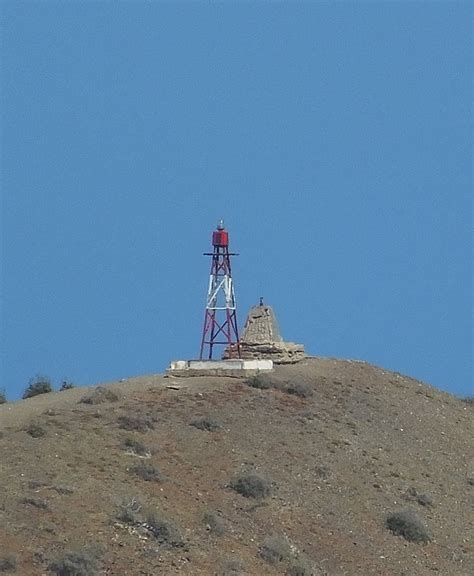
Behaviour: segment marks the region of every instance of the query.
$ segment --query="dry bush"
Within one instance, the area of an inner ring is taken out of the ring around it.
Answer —
[[[303,557],[297,557],[290,560],[288,568],[286,572],[286,576],[316,576],[322,573],[320,572],[315,573],[314,569],[310,561]]]
[[[86,550],[74,552],[68,552],[60,559],[49,565],[49,570],[59,576],[98,576],[99,572],[98,559],[97,554]]]
[[[245,565],[241,559],[237,558],[228,558],[223,561],[219,567],[217,572],[217,576],[244,576],[245,572]]]
[[[141,442],[132,438],[126,438],[123,445],[125,449],[129,453],[131,453],[143,457],[151,457],[151,450]]]
[[[282,562],[287,561],[291,558],[292,554],[291,546],[287,538],[280,536],[268,536],[264,541],[260,549],[260,556],[266,561],[271,564],[276,564]]]
[[[408,500],[412,500],[418,503],[423,506],[433,506],[433,498],[431,494],[427,493],[419,493],[415,487],[410,487],[405,494],[405,498]]]
[[[50,379],[47,376],[37,375],[35,378],[31,379],[28,386],[24,392],[22,398],[25,399],[31,398],[38,395],[52,392],[52,387]]]
[[[272,388],[272,384],[268,379],[261,375],[255,375],[245,380],[245,384],[253,388],[260,389],[268,389]]]
[[[74,492],[74,488],[69,487],[64,485],[55,485],[51,487],[54,490],[59,494],[64,495],[72,495]]]
[[[302,398],[307,398],[313,396],[313,390],[310,385],[302,382],[295,383],[289,383],[285,386],[284,391],[291,395],[295,395]]]
[[[225,532],[225,524],[222,518],[214,511],[208,509],[203,515],[203,521],[205,525],[207,530],[213,534],[219,536],[223,535]]]
[[[143,480],[149,482],[164,482],[165,478],[152,464],[143,462],[142,462],[133,467],[132,470],[135,474]]]
[[[221,425],[210,417],[204,417],[193,420],[190,425],[204,431],[212,432],[216,431],[221,428]]]
[[[28,434],[34,438],[38,438],[42,437],[46,435],[46,430],[40,425],[36,423],[30,423],[25,430]]]
[[[137,498],[134,497],[130,499],[124,499],[119,506],[116,515],[116,519],[126,524],[130,525],[134,525],[140,522],[140,518],[139,514],[142,507],[140,503]]]
[[[142,525],[160,544],[175,548],[184,546],[184,540],[179,530],[174,523],[157,515],[155,512],[148,512],[147,519]]]
[[[433,504],[433,497],[428,493],[421,493],[423,494],[418,494],[416,500],[420,505],[425,506],[432,506]]]
[[[102,386],[98,386],[90,393],[81,398],[80,403],[95,405],[107,402],[115,402],[119,400],[119,396],[111,390]]]
[[[32,506],[36,508],[44,510],[48,510],[49,508],[48,502],[42,499],[36,498],[26,497],[21,500],[22,505],[23,504],[24,504]]]
[[[431,537],[421,519],[413,509],[406,509],[390,514],[386,520],[386,526],[393,534],[402,536],[407,540],[412,542],[421,543],[427,542],[431,540]]]
[[[0,389],[0,404],[4,404],[8,402],[7,401],[6,395],[4,389]]]
[[[267,497],[271,491],[271,485],[269,481],[254,472],[245,472],[235,477],[230,483],[230,487],[244,497],[260,499]]]
[[[16,571],[17,565],[16,557],[12,555],[8,555],[0,558],[0,573],[14,572]]]
[[[63,391],[75,388],[75,384],[71,382],[66,380],[64,381],[63,381],[59,389],[59,391]]]
[[[125,430],[132,431],[136,431],[144,433],[150,429],[154,429],[154,425],[153,421],[150,417],[143,415],[138,414],[134,415],[123,415],[118,418],[118,424],[120,428]]]

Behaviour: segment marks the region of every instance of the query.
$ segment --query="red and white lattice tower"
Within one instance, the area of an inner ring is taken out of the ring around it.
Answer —
[[[208,292],[200,353],[200,359],[212,359],[214,345],[225,345],[229,351],[240,358],[240,351],[238,331],[236,316],[236,303],[232,278],[230,257],[238,254],[229,252],[229,236],[221,219],[212,236],[213,252],[204,254],[212,257]]]

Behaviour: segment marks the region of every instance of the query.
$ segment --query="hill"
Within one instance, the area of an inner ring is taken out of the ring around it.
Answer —
[[[0,572],[27,575],[53,574],[82,576],[107,575],[288,575],[467,576],[474,573],[472,498],[474,475],[472,456],[473,421],[471,405],[413,379],[360,362],[313,357],[294,365],[278,366],[274,373],[247,382],[230,378],[169,378],[157,375],[136,378],[91,389],[72,389],[0,406]]]

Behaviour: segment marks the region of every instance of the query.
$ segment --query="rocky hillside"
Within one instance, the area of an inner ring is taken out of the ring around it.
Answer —
[[[360,362],[316,358],[277,368],[274,373],[247,382],[228,378],[167,378],[160,375],[136,378],[92,389],[72,389],[0,406],[0,573],[67,576],[124,575],[288,575],[467,576],[474,573],[472,495],[474,489],[472,405],[415,380]]]

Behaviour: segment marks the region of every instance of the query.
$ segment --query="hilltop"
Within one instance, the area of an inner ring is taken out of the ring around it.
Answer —
[[[94,388],[77,388],[0,406],[0,572],[25,575],[59,574],[80,576],[107,575],[280,575],[467,576],[474,573],[472,501],[474,486],[472,405],[411,378],[361,362],[323,358],[309,358],[293,365],[277,366],[274,372],[247,382],[233,378],[172,378],[156,375],[135,378]]]

